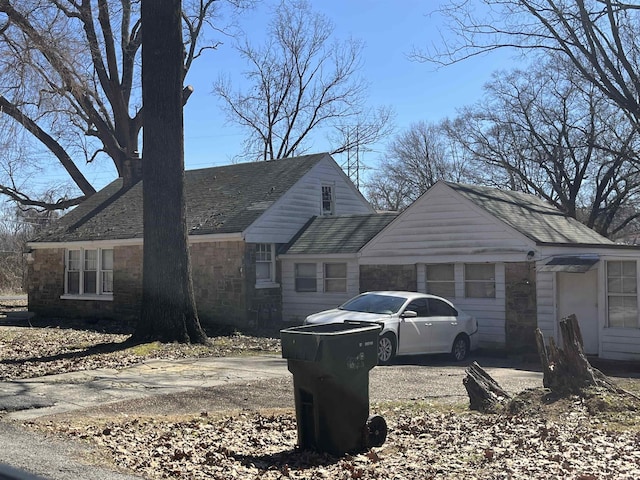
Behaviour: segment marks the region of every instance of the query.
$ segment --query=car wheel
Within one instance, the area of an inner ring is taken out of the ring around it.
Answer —
[[[396,344],[395,337],[390,333],[385,333],[379,337],[378,350],[378,365],[385,365],[389,363],[395,356],[396,352]]]
[[[461,334],[456,337],[453,343],[452,349],[451,351],[453,359],[458,362],[464,361],[468,357],[470,346],[469,338],[465,334]]]

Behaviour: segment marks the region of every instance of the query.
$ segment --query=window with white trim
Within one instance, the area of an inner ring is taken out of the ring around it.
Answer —
[[[426,291],[427,293],[443,297],[451,298],[455,297],[455,277],[454,264],[450,263],[446,264],[426,264]]]
[[[275,263],[274,244],[256,244],[255,256],[256,272],[256,285],[263,285],[275,283]]]
[[[335,211],[334,191],[332,185],[322,185],[321,190],[321,215],[325,216],[328,215],[333,215]]]
[[[496,298],[495,269],[495,264],[464,264],[465,298]]]
[[[65,257],[65,294],[70,295],[86,295],[90,296],[101,295],[113,295],[113,249],[81,249],[67,249]]]
[[[326,263],[324,266],[324,292],[347,292],[347,263]]]
[[[608,326],[614,328],[638,328],[638,309],[637,286],[637,267],[635,261],[607,261],[607,293],[608,315]]]
[[[295,292],[317,292],[317,280],[316,263],[295,263]]]

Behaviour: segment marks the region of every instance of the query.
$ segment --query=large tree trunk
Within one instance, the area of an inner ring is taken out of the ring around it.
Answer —
[[[205,343],[207,339],[198,319],[192,283],[185,214],[184,183],[183,109],[182,88],[184,74],[180,0],[142,0],[143,46],[142,90],[145,125],[143,131],[143,196],[144,214],[143,292],[141,315],[133,339],[137,341],[155,340]]]

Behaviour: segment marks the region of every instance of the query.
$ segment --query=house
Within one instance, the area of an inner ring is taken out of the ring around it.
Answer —
[[[334,308],[360,293],[358,253],[372,238],[397,217],[397,213],[374,213],[372,214],[356,214],[332,217],[326,216],[314,217],[289,244],[281,250],[287,254],[278,255],[281,262],[281,277],[283,293],[283,309],[287,323],[300,324],[307,315],[329,308]]]
[[[369,225],[368,235],[346,252],[331,251],[328,240],[341,229],[338,218],[313,220],[292,242],[280,257],[283,279],[284,320],[297,320],[314,311],[335,307],[342,298],[316,281],[313,293],[312,265],[316,264],[316,279],[326,278],[325,264],[335,264],[338,260],[347,265],[346,294],[371,290],[403,289],[434,293],[448,298],[461,308],[478,317],[480,347],[516,350],[535,349],[533,331],[538,326],[546,337],[559,338],[557,319],[576,313],[582,331],[586,353],[610,359],[640,359],[640,337],[637,282],[640,257],[640,248],[616,244],[533,196],[521,193],[439,181],[401,214],[384,222]],[[311,229],[326,231],[325,240],[313,243],[309,241]]]
[[[372,208],[328,153],[265,162],[245,163],[185,172],[187,220],[196,303],[202,323],[219,322],[240,325],[281,319],[282,299],[276,253],[281,246],[287,244],[311,218],[352,214],[373,214]],[[28,293],[29,309],[39,315],[67,317],[78,316],[137,318],[140,307],[142,282],[142,182],[123,190],[120,178],[102,189],[42,232],[28,244]]]

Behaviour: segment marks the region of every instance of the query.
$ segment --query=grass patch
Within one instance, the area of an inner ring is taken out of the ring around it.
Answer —
[[[152,343],[139,344],[129,348],[129,352],[137,356],[145,357],[155,352],[163,350],[163,344],[159,342],[150,342]]]

